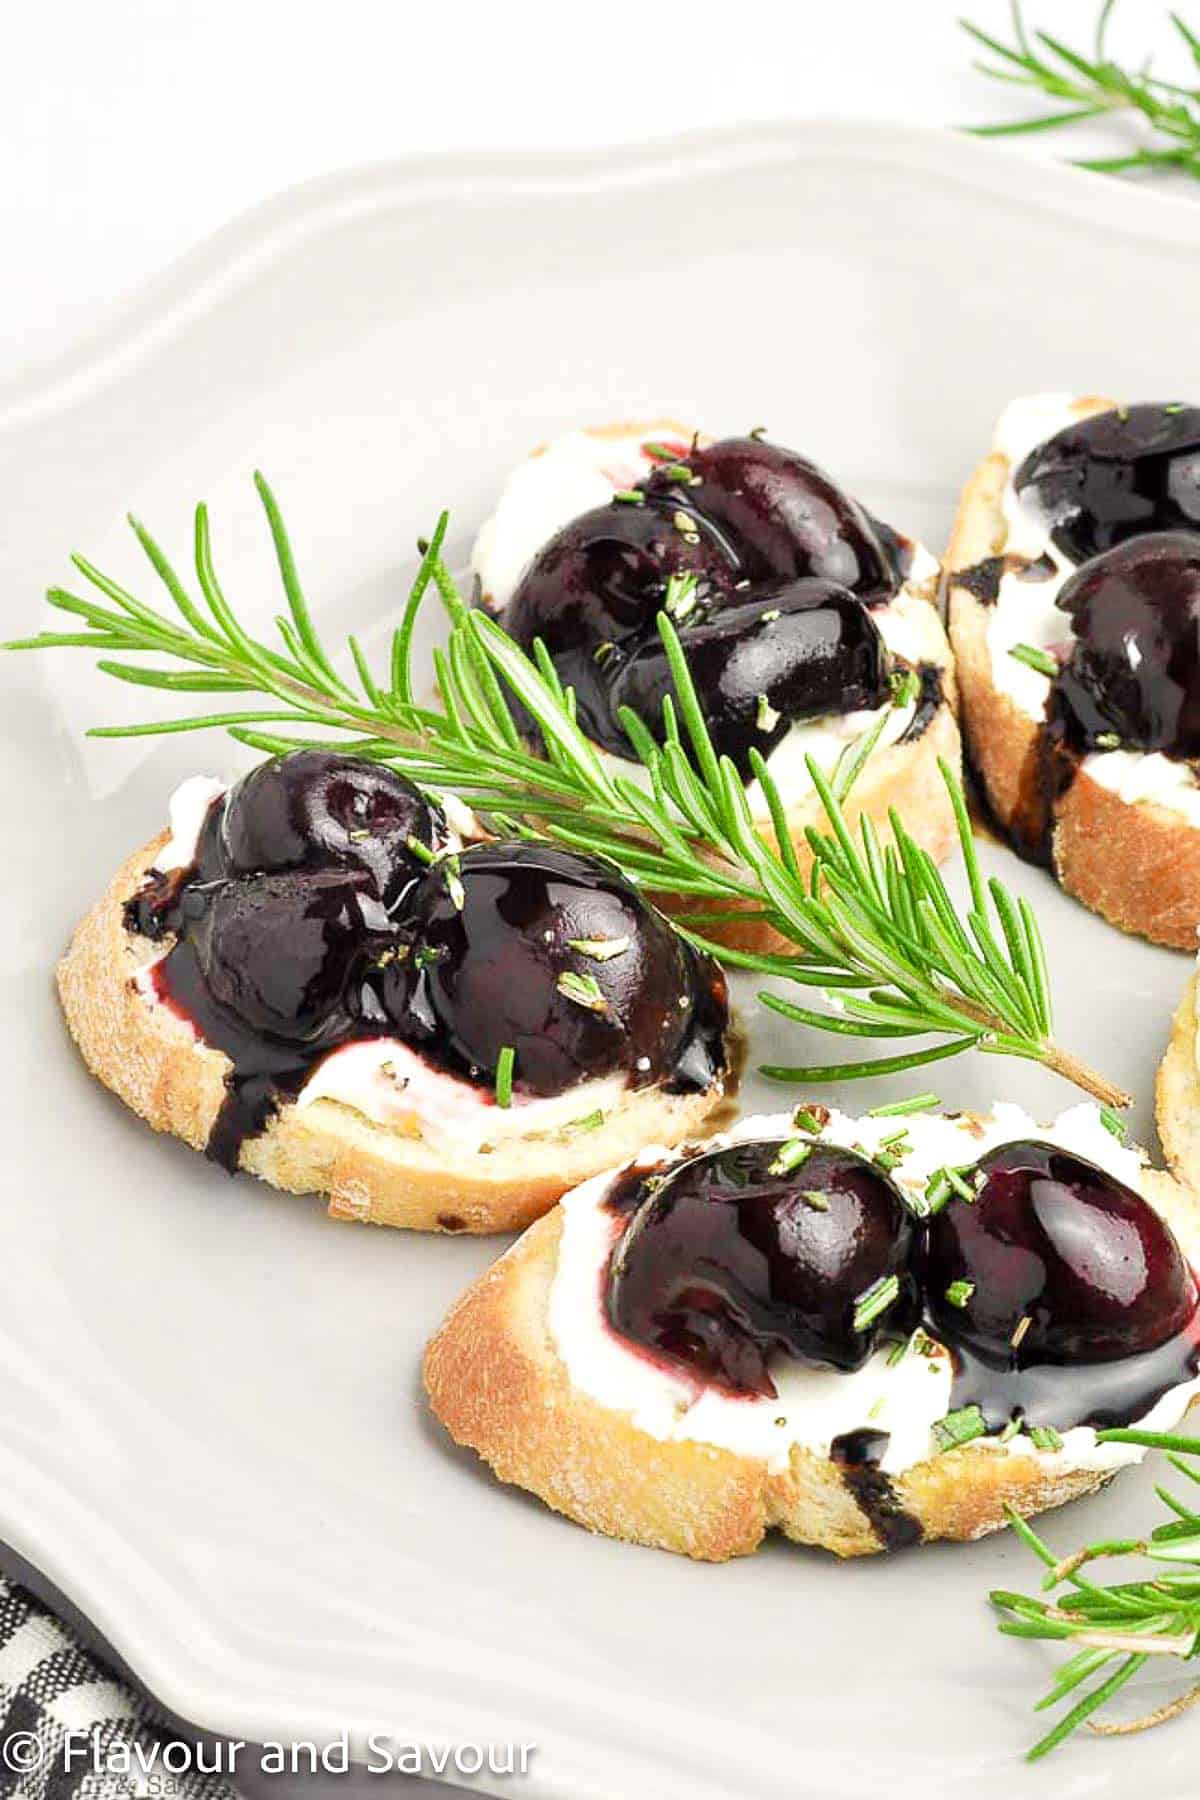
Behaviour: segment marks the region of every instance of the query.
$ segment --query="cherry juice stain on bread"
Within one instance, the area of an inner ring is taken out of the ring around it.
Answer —
[[[1066,887],[1114,921],[1167,944],[1190,945],[1200,920],[1200,635],[1200,409],[1173,402],[1125,407],[1047,396],[1010,407],[997,432],[997,456],[983,464],[965,493],[951,556],[951,628],[960,665],[968,740],[996,813],[1019,853],[1056,871]]]
[[[804,827],[823,819],[805,758],[812,756],[828,776],[879,726],[875,763],[851,797],[884,823],[897,783],[914,775],[917,750],[958,763],[948,647],[930,599],[939,573],[932,557],[877,520],[809,460],[755,436],[703,442],[670,427],[573,433],[535,456],[513,475],[477,543],[473,561],[483,600],[525,649],[541,638],[563,680],[575,689],[579,720],[588,735],[629,774],[638,770],[621,716],[626,709],[661,743],[664,701],[676,696],[656,621],[665,609],[678,631],[715,750],[730,758],[747,784],[751,808],[769,826],[768,810],[753,773],[752,750],[767,762],[804,855]],[[947,796],[916,781],[905,814],[908,826],[937,856],[946,853]]]
[[[688,1115],[718,1103],[726,1083],[728,1014],[723,976],[605,863],[533,841],[462,844],[442,808],[386,767],[323,750],[268,760],[193,816],[190,842],[172,842],[123,902],[123,932],[140,957],[131,985],[145,1012],[170,1015],[225,1062],[222,1097],[206,1134],[206,1154],[231,1171],[246,1164],[247,1148],[277,1130],[282,1114],[330,1104],[352,1109],[363,1123],[411,1139],[452,1168],[530,1139],[595,1137],[599,1157],[610,1118],[637,1096],[661,1096],[668,1120],[677,1100]],[[439,1222],[460,1221],[449,1194]]]
[[[654,1152],[574,1193],[465,1298],[431,1346],[426,1365],[434,1405],[455,1436],[479,1449],[498,1471],[593,1528],[709,1558],[754,1548],[768,1526],[849,1555],[943,1537],[970,1538],[1004,1524],[1006,1502],[1030,1514],[1098,1486],[1129,1459],[1128,1447],[1098,1443],[1097,1428],[1146,1421],[1165,1429],[1180,1419],[1200,1386],[1199,1292],[1189,1259],[1200,1239],[1196,1200],[1111,1135],[1093,1106],[1075,1107],[1043,1133],[1017,1108],[997,1105],[991,1117],[847,1118],[814,1112],[799,1131],[786,1120],[747,1120],[707,1151]],[[491,1356],[528,1375],[511,1386],[517,1418],[462,1391],[461,1381],[486,1379]],[[551,1396],[563,1433],[529,1448],[522,1401]],[[667,1500],[647,1494],[651,1469],[667,1487]],[[529,1319],[535,1279],[539,1321]]]

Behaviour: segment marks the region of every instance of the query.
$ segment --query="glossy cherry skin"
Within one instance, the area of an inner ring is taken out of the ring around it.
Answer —
[[[1033,450],[1018,467],[1013,481],[1021,500],[1048,523],[1052,540],[1076,565],[1142,533],[1180,529],[1200,531],[1200,408],[1176,404],[1141,404],[1097,414],[1072,425]]]
[[[374,950],[392,941],[386,913],[374,894],[370,875],[365,870],[305,870],[256,875],[187,890],[182,911],[197,965],[211,999],[250,1031],[289,1045],[311,1045],[344,1037],[358,1013],[356,980]]]
[[[632,643],[653,634],[671,576],[695,574],[702,609],[733,589],[737,564],[716,534],[701,521],[684,533],[674,523],[677,506],[671,496],[663,505],[617,501],[584,514],[556,533],[527,567],[503,615],[504,628],[526,652],[542,638],[563,680],[575,688],[579,721],[590,736],[618,753],[628,753],[628,744],[611,714],[607,694],[610,657]]]
[[[527,567],[503,615],[504,628],[527,650],[541,637],[562,679],[575,689],[579,722],[590,737],[613,754],[629,756],[629,742],[619,719],[619,707],[627,703],[655,730],[668,682],[656,625],[672,576],[691,574],[698,580],[692,605],[676,621],[687,652],[699,651],[705,666],[692,669],[702,707],[728,734],[726,746],[743,767],[750,742],[763,746],[764,734],[746,726],[746,707],[756,708],[765,687],[750,682],[764,650],[756,626],[777,595],[810,580],[841,588],[862,603],[890,598],[902,579],[908,553],[895,534],[879,524],[813,464],[786,449],[749,437],[725,439],[659,467],[637,485],[642,504],[620,499],[583,515],[556,534]],[[872,626],[849,623],[835,649],[842,660],[835,670],[830,653],[787,657],[787,675],[773,677],[789,703],[779,737],[790,719],[851,710],[864,679],[863,659],[880,645]],[[754,640],[743,650],[736,640],[745,628]],[[738,666],[725,675],[730,653]]]
[[[198,846],[197,871],[200,878],[304,869],[361,869],[370,874],[377,896],[391,902],[424,866],[408,845],[412,837],[435,851],[446,843],[445,817],[409,782],[384,765],[328,751],[308,750],[266,760],[241,779],[207,815]]]
[[[679,1166],[637,1206],[614,1254],[606,1284],[607,1316],[619,1335],[733,1393],[775,1396],[767,1360],[776,1351],[813,1365],[853,1371],[865,1362],[885,1330],[905,1330],[915,1319],[918,1292],[910,1268],[913,1229],[900,1193],[880,1168],[854,1152],[818,1145],[801,1166],[786,1174],[772,1173],[783,1143],[759,1141],[710,1152]],[[876,1283],[894,1274],[899,1281],[899,1299],[863,1331],[854,1329],[855,1304]]]
[[[1075,640],[1056,683],[1068,724],[1068,736],[1080,749],[1094,748],[1101,739],[1115,734],[1123,747],[1187,759],[1200,756],[1200,535],[1177,532],[1152,534],[1126,542],[1085,564],[1062,588],[1056,603],[1069,616]]]
[[[836,583],[869,600],[885,599],[895,592],[902,578],[903,552],[895,535],[879,524],[815,464],[791,450],[751,437],[723,439],[688,454],[683,463],[700,482],[686,486],[673,485],[668,474],[654,472],[643,485],[653,495],[676,494],[682,504],[720,533],[737,559],[739,577],[754,583],[814,577]]]
[[[716,751],[732,758],[743,777],[751,774],[747,751],[754,745],[765,758],[796,721],[880,706],[888,694],[889,658],[871,612],[846,589],[815,577],[761,587],[753,601],[722,606],[704,622],[682,634],[690,669]],[[611,687],[612,707],[628,706],[661,741],[663,698],[676,695],[665,651],[658,638],[643,645],[616,673]]]
[[[470,1075],[494,1071],[502,1048],[515,1051],[515,1085],[520,1092],[552,1096],[592,1077],[621,1073],[636,1087],[660,1081],[682,1088],[708,1088],[724,1063],[723,1036],[727,1021],[724,979],[715,965],[692,950],[612,866],[549,845],[508,843],[476,846],[457,859],[455,867],[431,867],[405,903],[410,953],[386,966],[378,985],[381,1006],[399,1033],[452,1069]]]
[[[1085,1159],[1043,1142],[1029,1141],[1006,1144],[985,1155],[977,1166],[984,1179],[973,1204],[954,1198],[926,1227],[916,1261],[933,1330],[947,1344],[963,1343],[989,1359],[1011,1366],[1104,1362],[1150,1351],[1186,1329],[1196,1313],[1197,1293],[1193,1276],[1169,1228],[1134,1190]],[[959,1307],[946,1297],[955,1282],[970,1283],[969,1298]]]

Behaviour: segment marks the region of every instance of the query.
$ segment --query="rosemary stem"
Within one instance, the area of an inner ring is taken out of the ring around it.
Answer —
[[[1132,1104],[1132,1096],[1078,1058],[1051,1042],[1046,1045],[1041,1059],[1048,1068],[1091,1096],[1100,1104],[1121,1111]]]

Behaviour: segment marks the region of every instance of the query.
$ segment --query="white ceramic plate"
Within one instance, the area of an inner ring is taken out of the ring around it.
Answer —
[[[1009,1538],[846,1566],[782,1545],[720,1569],[594,1539],[491,1480],[426,1418],[416,1378],[420,1346],[451,1300],[500,1246],[334,1226],[318,1206],[225,1177],[176,1143],[157,1140],[86,1076],[66,1040],[48,977],[69,930],[126,850],[158,828],[169,788],[186,769],[236,766],[223,742],[175,739],[135,751],[80,743],[82,726],[112,716],[124,696],[83,663],[0,667],[6,877],[0,933],[6,1020],[0,1280],[0,1533],[75,1599],[164,1701],[199,1724],[249,1739],[383,1729],[430,1741],[536,1740],[529,1793],[547,1797],[922,1796],[968,1785],[976,1800],[1032,1794],[1047,1780],[1019,1763],[1046,1659],[997,1638],[983,1598],[990,1586],[1030,1584],[1035,1570]],[[276,594],[248,476],[261,464],[280,492],[321,621],[335,638],[392,620],[417,536],[449,502],[460,556],[506,468],[534,442],[578,421],[673,411],[722,432],[759,422],[813,453],[896,524],[942,544],[956,491],[1008,395],[1045,386],[1155,398],[1200,392],[1195,326],[1200,214],[1116,184],[1013,161],[961,139],[900,129],[812,126],[708,137],[579,160],[480,160],[376,169],[298,191],[224,232],[62,363],[0,391],[3,633],[34,628],[43,585],[66,576],[70,548],[144,581],[119,521],[130,506],[185,558],[192,501],[208,498],[228,591],[266,618]],[[1152,1074],[1187,962],[1119,937],[1000,850],[987,858],[1037,903],[1052,948],[1062,1036],[1136,1090],[1147,1137]],[[1050,1775],[1076,1796],[1191,1789],[1195,1745],[1187,1725],[1114,1747],[1081,1740]],[[936,1071],[946,1101],[984,1104],[998,1089],[1047,1113],[1072,1095],[1038,1070],[975,1058]],[[1049,1524],[1062,1547],[1144,1518],[1144,1472]],[[811,1056],[754,1016],[756,1052]]]

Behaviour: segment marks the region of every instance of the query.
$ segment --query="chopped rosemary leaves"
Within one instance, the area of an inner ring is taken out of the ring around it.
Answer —
[[[903,709],[913,704],[919,699],[921,688],[921,679],[919,673],[913,668],[894,671],[891,681],[891,700],[894,707]]]
[[[935,1422],[932,1428],[934,1437],[939,1449],[944,1452],[965,1444],[985,1435],[987,1430],[985,1419],[979,1406],[974,1403],[946,1414],[941,1420]]]
[[[898,1276],[894,1275],[882,1277],[857,1297],[853,1317],[853,1330],[858,1333],[865,1331],[871,1324],[893,1305],[899,1296],[900,1286]]]
[[[569,1000],[595,1012],[608,1011],[608,1003],[595,977],[569,970],[561,973],[556,982],[557,991]]]
[[[770,1164],[768,1172],[775,1176],[787,1174],[807,1161],[812,1154],[813,1146],[801,1138],[795,1138],[785,1143]]]
[[[1127,1131],[1125,1123],[1111,1107],[1103,1106],[1098,1110],[1101,1122],[1105,1128],[1122,1143],[1126,1142]]]
[[[792,1122],[798,1129],[809,1133],[817,1137],[823,1128],[821,1120],[811,1111],[802,1107],[797,1107],[792,1114]]]
[[[567,941],[570,949],[587,958],[601,962],[607,962],[626,953],[631,946],[631,940],[627,935],[606,939],[571,939]]]
[[[764,733],[769,733],[773,731],[780,721],[781,715],[771,704],[766,693],[758,694],[755,721],[757,730]]]
[[[1059,672],[1059,664],[1051,654],[1034,646],[1022,643],[1010,646],[1008,653],[1011,657],[1051,679],[1055,678]]]
[[[515,1057],[515,1049],[511,1046],[505,1046],[499,1051],[495,1074],[495,1098],[497,1106],[508,1109],[511,1105]]]
[[[567,1133],[572,1134],[589,1132],[598,1128],[604,1123],[605,1114],[602,1110],[598,1109],[569,1122],[563,1129]]]
[[[664,599],[664,611],[667,617],[677,624],[683,623],[699,603],[698,581],[693,574],[671,575],[668,582]]]
[[[455,909],[461,912],[465,905],[465,892],[461,878],[459,857],[452,854],[444,857],[441,864],[448,893]]]
[[[934,1108],[940,1105],[940,1099],[934,1092],[924,1092],[909,1098],[885,1104],[869,1109],[868,1116],[879,1118],[898,1116]]]
[[[953,1193],[969,1205],[976,1200],[977,1191],[966,1178],[967,1173],[974,1173],[978,1180],[978,1171],[973,1170],[973,1165],[963,1165],[959,1167],[945,1165],[932,1172],[924,1192],[924,1205],[929,1217],[943,1209]]]

